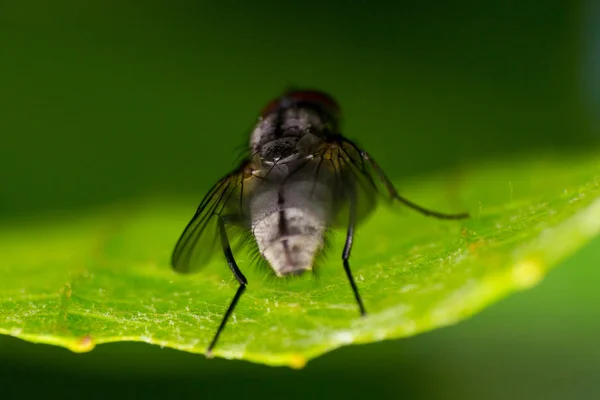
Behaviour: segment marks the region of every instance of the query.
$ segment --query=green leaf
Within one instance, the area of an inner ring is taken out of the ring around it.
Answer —
[[[589,156],[567,157],[539,156],[534,160],[493,163],[397,183],[400,193],[420,204],[443,211],[471,211],[472,218],[465,221],[438,221],[404,209],[400,212],[382,208],[358,229],[351,262],[369,316],[361,319],[341,264],[342,233],[335,236],[331,250],[316,279],[311,277],[279,280],[252,266],[246,253],[237,254],[238,263],[249,279],[249,287],[214,352],[216,356],[299,368],[312,358],[343,345],[404,337],[458,322],[512,292],[535,285],[550,268],[590,240],[600,230],[599,160]],[[168,262],[172,248],[200,199],[159,199],[118,205],[84,214],[30,222],[4,228],[0,233],[0,332],[34,342],[54,344],[76,351],[89,351],[98,343],[121,341],[141,341],[203,354],[236,288],[224,259],[219,258],[197,275],[178,275],[171,271]]]

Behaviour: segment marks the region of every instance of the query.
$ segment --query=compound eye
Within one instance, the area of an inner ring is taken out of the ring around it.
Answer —
[[[315,104],[334,115],[338,115],[340,113],[340,109],[338,104],[336,100],[331,96],[326,93],[320,91],[314,90],[303,90],[299,91],[292,91],[285,96],[297,103],[310,103]]]
[[[314,104],[337,117],[340,113],[340,109],[336,100],[331,96],[323,92],[315,90],[297,90],[288,92],[282,96],[272,100],[263,108],[259,116],[263,118],[275,112],[281,108],[289,107],[296,103],[305,103]]]
[[[260,113],[260,118],[264,118],[270,114],[273,113],[278,110],[281,106],[281,98],[277,98],[272,100],[264,107]]]

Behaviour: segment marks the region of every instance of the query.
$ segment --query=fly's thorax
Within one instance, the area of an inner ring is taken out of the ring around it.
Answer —
[[[263,161],[280,163],[281,160],[285,160],[298,155],[298,142],[300,137],[288,136],[275,139],[272,140],[263,144],[258,151],[258,154]]]
[[[252,224],[252,231],[257,243],[259,250],[278,276],[301,273],[307,270],[311,270],[316,256],[323,246],[323,237],[331,218],[332,200],[331,189],[325,183],[306,180],[297,180],[290,183],[268,185],[253,196],[250,204]]]
[[[298,151],[298,144],[302,137],[308,134],[319,135],[329,129],[331,129],[332,119],[327,117],[317,110],[306,107],[291,107],[280,109],[260,118],[251,135],[250,142],[250,146],[253,153],[258,154],[265,160],[270,161],[288,157]]]

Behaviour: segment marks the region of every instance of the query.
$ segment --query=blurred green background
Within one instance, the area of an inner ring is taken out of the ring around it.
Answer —
[[[461,1],[455,2],[311,1],[298,2],[252,1],[117,1],[34,0],[0,3],[0,220],[3,227],[36,222],[111,203],[159,195],[197,197],[198,201],[211,184],[232,166],[236,145],[243,145],[261,106],[289,85],[317,88],[333,93],[345,111],[345,134],[361,143],[396,180],[451,167],[466,167],[489,159],[509,159],[537,152],[563,153],[598,145],[600,74],[600,9],[595,1]],[[62,349],[29,344],[7,337],[0,338],[0,385],[15,396],[63,390],[63,395],[102,396],[108,395],[221,397],[308,396],[367,396],[417,398],[587,398],[600,396],[600,357],[599,280],[600,240],[596,240],[530,292],[515,295],[464,323],[409,339],[341,349],[312,362],[302,372],[212,359],[139,344],[104,344],[88,354],[76,355]]]

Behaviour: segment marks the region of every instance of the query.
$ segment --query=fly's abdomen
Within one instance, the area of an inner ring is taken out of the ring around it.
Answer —
[[[275,185],[255,196],[251,202],[251,206],[253,234],[256,240],[259,250],[278,276],[297,274],[312,269],[315,257],[323,246],[323,237],[330,219],[331,209],[331,190],[325,185],[319,182],[298,181],[280,186]]]

